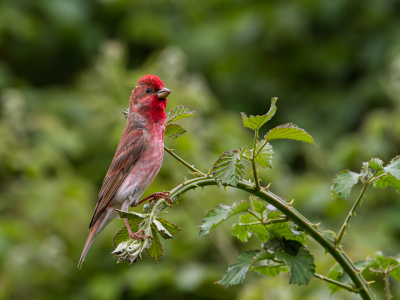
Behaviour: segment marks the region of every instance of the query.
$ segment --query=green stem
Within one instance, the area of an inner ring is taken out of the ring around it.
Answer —
[[[261,189],[257,172],[256,164],[255,160],[257,156],[256,151],[256,147],[258,135],[258,131],[255,131],[254,144],[252,154],[252,164],[254,176],[255,182],[255,186],[257,190],[259,190]]]
[[[358,289],[354,289],[354,288],[350,286],[334,280],[326,277],[319,274],[315,274],[315,277],[325,281],[329,283],[334,284],[351,292],[358,293],[361,291]]]
[[[356,209],[361,202],[362,199],[369,184],[368,182],[366,183],[364,183],[364,185],[358,197],[353,206],[349,212],[345,220],[335,241],[337,248],[339,248],[341,243],[341,241],[345,232],[345,230],[349,225],[350,220],[354,213],[355,214]]]
[[[237,185],[236,188],[240,189],[249,193],[257,196],[261,199],[269,203],[286,215],[287,218],[289,219],[305,231],[328,252],[332,255],[332,256],[349,276],[363,300],[374,300],[375,298],[369,286],[363,277],[360,271],[356,267],[352,261],[343,250],[338,250],[334,242],[327,237],[322,232],[317,229],[317,226],[312,223],[296,210],[292,207],[291,203],[287,203],[284,199],[267,190],[258,188],[249,182],[240,180]],[[191,179],[177,186],[171,191],[170,196],[173,202],[177,201],[179,196],[192,189],[199,187],[219,185],[212,177],[204,177]],[[174,154],[168,148],[170,154],[190,169],[198,171]]]
[[[336,249],[335,243],[318,230],[315,225],[308,220],[283,199],[269,191],[263,190],[258,190],[253,184],[246,181],[239,181],[236,187],[237,188],[257,196],[263,200],[268,202],[282,212],[292,221],[305,231],[317,242],[330,253],[348,275],[353,282],[357,290],[359,289],[359,295],[365,300],[374,300],[375,298],[366,282],[354,264],[342,250]],[[214,179],[210,177],[203,177],[189,180],[179,185],[172,190],[170,196],[173,202],[177,201],[179,196],[190,190],[198,187],[218,185]]]
[[[164,150],[177,160],[182,164],[184,165],[189,169],[195,173],[197,173],[203,176],[207,176],[204,173],[198,170],[193,166],[189,164],[177,155],[170,149],[168,148],[164,145]]]
[[[386,300],[391,300],[392,297],[390,293],[390,289],[389,274],[390,273],[386,272],[384,274],[385,290],[386,296]]]
[[[279,218],[277,219],[273,219],[263,222],[263,221],[248,223],[239,223],[239,226],[256,225],[260,224],[264,225],[268,225],[278,223],[288,222],[288,218]]]

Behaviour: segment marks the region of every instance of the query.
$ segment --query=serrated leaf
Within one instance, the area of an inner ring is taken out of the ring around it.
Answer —
[[[143,221],[146,217],[146,215],[134,212],[126,212],[116,209],[116,211],[118,211],[120,218],[128,219],[130,223],[137,224],[138,224]]]
[[[282,266],[280,265],[277,266],[271,265],[272,266],[267,265],[263,266],[251,267],[251,271],[255,271],[262,275],[272,276],[276,276],[280,274],[281,272],[288,273],[289,271],[289,267],[285,265]]]
[[[382,170],[383,166],[383,161],[381,159],[377,158],[372,158],[368,163],[368,165],[377,171],[378,171]]]
[[[396,156],[396,157],[392,159],[388,165],[383,168],[384,171],[389,173],[398,180],[400,180],[400,156]]]
[[[245,160],[251,161],[252,159],[252,151],[247,148],[249,147],[245,146],[244,146],[239,149],[239,154],[242,159],[247,159]]]
[[[277,251],[276,254],[277,258],[285,260],[286,264],[290,267],[290,279],[289,284],[296,284],[300,285],[304,284],[308,284],[311,278],[315,276],[315,269],[316,267],[314,263],[314,257],[310,254],[308,250],[300,249],[295,257],[288,253],[281,251]]]
[[[246,236],[245,230],[251,233],[255,233],[259,239],[263,242],[267,240],[267,236],[268,232],[266,227],[262,224],[253,224],[256,222],[260,223],[259,222],[259,221],[254,215],[250,214],[244,214],[239,217],[239,224],[235,224],[233,225],[238,233],[243,235],[244,236],[235,235],[233,226],[232,229],[232,233],[236,236],[242,241]],[[241,230],[237,229],[235,225],[242,227],[244,228]]]
[[[400,282],[400,267],[395,268],[394,270],[390,271],[390,275],[395,279]],[[395,258],[400,264],[400,254],[398,254]]]
[[[279,139],[288,139],[301,141],[309,143],[317,146],[314,141],[313,137],[303,129],[292,123],[287,123],[282,125],[281,125],[274,128],[268,131],[264,138],[267,142],[268,141]]]
[[[170,124],[172,122],[185,118],[197,116],[196,113],[196,111],[190,111],[187,107],[180,105],[172,109],[166,114],[167,118],[166,124]]]
[[[262,201],[253,195],[250,195],[249,197],[251,205],[252,205],[253,211],[261,216],[267,208],[264,205]]]
[[[122,229],[118,231],[116,235],[113,237],[112,242],[113,246],[116,247],[122,242],[124,242],[130,239],[129,234],[126,227],[123,227]],[[138,230],[138,225],[136,224],[129,224],[132,226],[130,226],[133,232],[137,232]]]
[[[169,137],[173,139],[176,139],[185,133],[186,131],[183,127],[177,124],[168,124],[166,127],[164,134],[165,137]]]
[[[161,222],[157,220],[153,220],[152,228],[159,232],[161,236],[165,239],[173,239],[173,237],[171,233],[163,226]]]
[[[157,219],[170,234],[173,235],[181,231],[181,227],[180,229],[179,226],[171,222],[170,221],[163,218],[157,218]]]
[[[400,180],[399,180],[390,174],[387,174],[375,181],[374,182],[374,187],[378,188],[382,188],[384,189],[389,186],[391,186],[397,189],[397,193],[400,193]],[[382,173],[377,173],[377,177],[378,176],[384,173],[381,170],[380,172]]]
[[[258,131],[261,127],[263,125],[272,118],[275,114],[277,109],[276,104],[275,104],[278,99],[279,98],[275,97],[271,99],[271,106],[267,114],[254,116],[250,115],[248,118],[243,112],[241,113],[243,126],[249,128],[253,130]]]
[[[242,226],[238,224],[233,224],[232,229],[232,234],[242,242],[247,242],[249,237],[251,237],[252,233],[250,230],[250,226]]]
[[[223,153],[218,159],[215,163],[212,170],[212,175],[217,181],[227,185],[236,186],[237,182],[243,178],[244,174],[244,166],[240,162],[240,156],[238,150],[228,150]]]
[[[223,285],[224,287],[228,287],[234,285],[240,284],[244,281],[246,274],[250,267],[253,262],[254,256],[260,251],[256,250],[251,251],[238,252],[238,262],[234,264],[229,265],[229,267],[226,273],[221,280],[216,283]]]
[[[354,172],[352,172],[348,170],[344,170],[335,175],[333,179],[333,186],[331,187],[332,197],[334,200],[338,198],[342,200],[346,200],[349,199],[351,190],[354,185],[357,184],[359,179],[361,175]]]
[[[308,243],[308,235],[304,233],[304,232],[300,234],[294,235],[292,229],[292,225],[288,222],[283,222],[281,223],[277,223],[269,225],[267,225],[268,234],[267,235],[267,239],[278,238],[284,238],[287,240],[294,240],[301,243],[303,245],[307,245]]]
[[[380,271],[381,267],[385,272],[389,267],[392,268],[396,266],[399,265],[399,261],[395,258],[390,256],[384,256],[382,252],[378,251],[372,256],[367,258],[367,259],[364,266],[365,268],[369,268],[371,271],[375,270]]]
[[[249,208],[249,203],[246,201],[241,201],[236,203],[235,203],[230,207],[226,205],[221,204],[217,205],[207,212],[204,218],[202,223],[199,227],[200,229],[198,239],[206,235],[213,229],[222,223],[227,219],[232,216],[248,210]]]
[[[257,154],[256,159],[256,163],[261,167],[266,168],[264,167],[272,168],[272,163],[274,152],[272,146],[264,140],[261,141],[256,144],[256,151],[255,153]],[[260,148],[263,147],[262,149]]]
[[[339,264],[335,264],[330,270],[328,274],[328,278],[332,279],[341,283],[346,284],[351,286],[355,286],[354,285],[352,281],[346,272],[345,274],[342,268]],[[334,284],[330,284],[331,283],[328,284],[332,294],[341,290],[341,288]],[[362,260],[354,263],[355,265],[358,269],[362,269],[364,266],[365,262],[366,261]]]
[[[270,251],[259,251],[255,257],[254,256],[254,261],[256,262],[264,260],[267,260],[275,258],[275,253]]]
[[[152,243],[150,247],[146,249],[146,251],[150,257],[152,257],[155,261],[156,265],[157,264],[160,257],[164,256],[162,245],[159,238],[157,234],[157,229],[156,231],[153,227],[152,229]]]

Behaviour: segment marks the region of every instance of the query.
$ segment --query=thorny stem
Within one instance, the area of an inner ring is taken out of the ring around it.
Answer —
[[[325,281],[329,283],[334,284],[351,292],[358,293],[360,292],[360,289],[354,289],[354,288],[350,286],[334,280],[316,273],[315,272],[315,277]]]
[[[256,147],[258,135],[258,131],[255,131],[254,144],[252,154],[252,164],[254,176],[256,189],[259,190],[261,189],[257,172],[256,164],[255,160],[257,156],[258,152],[256,155]]]
[[[389,272],[387,271],[385,272],[384,273],[385,290],[386,294],[386,300],[391,300],[392,297],[390,293],[390,287],[389,276]],[[390,269],[390,265],[389,268],[387,269]]]
[[[281,223],[286,222],[290,219],[286,218],[276,218],[278,219],[273,219],[263,222],[262,221],[258,222],[247,223],[241,224],[243,223],[239,223],[240,226],[251,225],[258,225],[256,224],[268,225],[277,223]]]
[[[361,179],[364,185],[357,199],[346,218],[335,241],[337,248],[340,248],[341,244],[341,241],[344,235],[346,229],[349,225],[349,222],[353,214],[354,215],[355,215],[355,211],[358,206],[361,202],[367,188],[371,183],[382,177],[387,175],[387,172],[376,177],[372,176],[368,181],[364,181],[361,177]]]
[[[355,211],[358,206],[361,202],[362,198],[364,195],[369,183],[367,182],[365,182],[363,187],[356,201],[351,209],[348,214],[341,228],[337,238],[335,239],[336,247],[339,248],[341,244],[341,241],[345,232],[346,227],[349,226],[349,222],[353,214],[355,214]]]
[[[317,229],[316,225],[312,223],[296,210],[282,198],[267,190],[258,188],[250,182],[240,180],[237,185],[236,188],[240,189],[254,195],[271,204],[287,216],[287,218],[296,224],[305,231],[328,252],[329,252],[348,275],[354,284],[356,289],[363,300],[374,300],[375,298],[368,284],[363,277],[359,269],[354,264],[344,251],[337,248],[334,242],[324,235],[324,233]],[[177,201],[179,196],[190,190],[198,187],[211,186],[220,186],[212,177],[202,177],[189,180],[175,187],[171,192],[170,196],[173,202]],[[180,162],[184,161],[171,152],[167,151]],[[193,167],[186,163],[184,163],[191,171]]]
[[[195,173],[197,173],[203,176],[207,176],[204,173],[196,169],[194,166],[189,164],[177,155],[170,149],[168,148],[164,145],[164,150],[177,160],[182,164],[186,166],[189,169]]]

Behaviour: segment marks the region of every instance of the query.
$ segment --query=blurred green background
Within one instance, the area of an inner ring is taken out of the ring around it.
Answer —
[[[173,240],[163,241],[165,255],[157,265],[147,257],[135,265],[117,264],[110,253],[112,236],[123,226],[122,220],[115,220],[96,238],[80,271],[76,268],[102,181],[111,161],[126,121],[120,111],[127,107],[131,90],[143,74],[157,74],[172,91],[166,109],[182,104],[198,112],[199,117],[181,122],[189,132],[176,141],[166,139],[166,145],[205,172],[223,151],[252,144],[252,132],[242,127],[240,113],[263,114],[268,110],[271,96],[279,97],[277,114],[264,129],[287,122],[294,122],[312,134],[319,147],[292,141],[277,141],[273,143],[275,151],[274,169],[260,171],[264,185],[272,181],[271,190],[287,199],[296,199],[293,206],[314,222],[322,222],[321,228],[338,231],[360,187],[355,189],[349,202],[333,202],[330,197],[331,178],[341,169],[359,170],[362,162],[376,156],[387,162],[400,152],[400,3],[392,0],[336,1],[265,1],[99,0],[95,1],[63,0],[2,0],[0,4],[0,299],[234,299],[247,300],[270,299],[359,299],[354,295],[343,291],[330,297],[326,283],[314,278],[307,287],[288,286],[288,274],[272,278],[249,273],[243,285],[226,289],[214,284],[226,271],[228,264],[236,262],[236,251],[260,247],[255,236],[245,245],[231,237],[229,224],[225,224],[201,240],[197,240],[197,228],[207,210],[219,203],[231,204],[248,196],[230,188],[226,193],[215,187],[188,193],[170,212],[168,218],[184,229]],[[395,189],[369,191],[344,239],[344,248],[354,260],[363,259],[379,250],[388,255],[396,255],[400,250],[400,201]],[[144,196],[156,191],[169,190],[191,174],[166,153],[161,172]],[[334,262],[314,241],[308,246],[316,258],[317,272],[325,275]],[[383,285],[380,277],[371,277],[377,297],[383,298]],[[400,299],[400,283],[393,281],[391,285],[394,299]]]

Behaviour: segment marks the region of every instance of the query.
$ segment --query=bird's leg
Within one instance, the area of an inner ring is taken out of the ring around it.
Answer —
[[[141,230],[135,233],[132,230],[129,224],[128,219],[124,218],[124,221],[129,234],[130,238],[137,239],[151,238],[149,239],[153,238],[152,237],[148,235],[141,235],[141,233],[144,233],[144,230]]]
[[[154,193],[147,197],[139,201],[138,201],[137,205],[139,205],[144,202],[147,201],[150,203],[155,200],[161,198],[167,200],[172,206],[172,201],[169,196],[170,192],[168,191],[166,192],[160,192]]]

